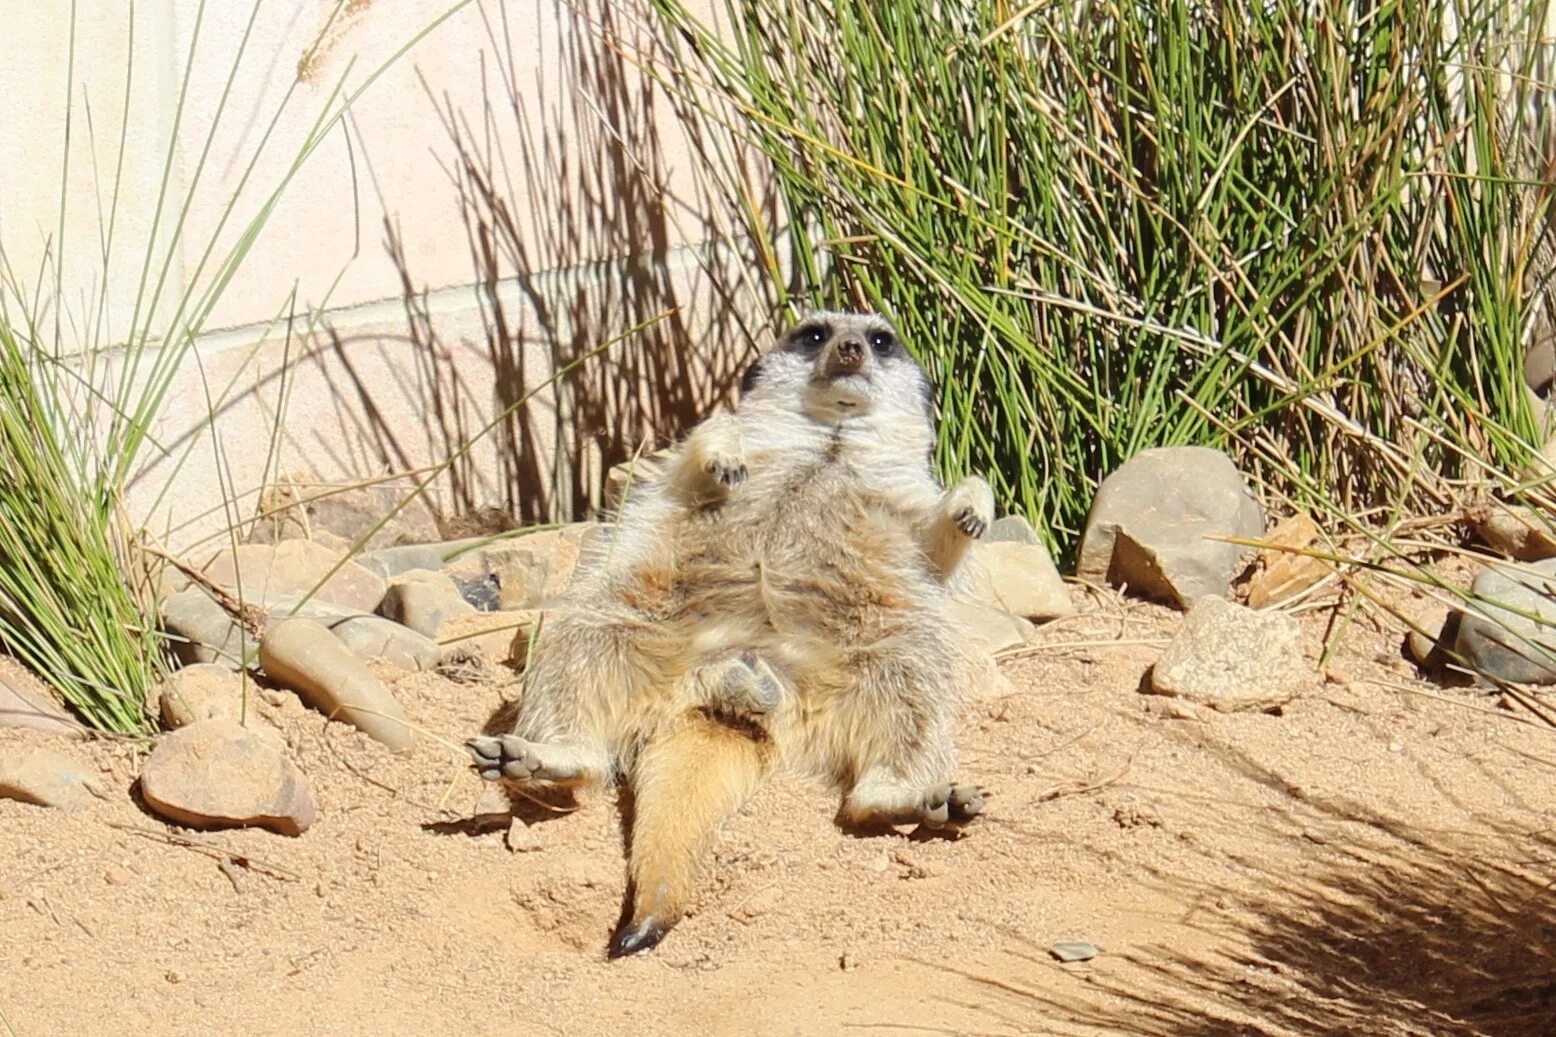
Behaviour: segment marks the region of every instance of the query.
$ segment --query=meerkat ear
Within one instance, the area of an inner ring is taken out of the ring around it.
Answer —
[[[747,367],[741,378],[739,395],[742,399],[751,392],[762,375],[762,362],[759,358]]]

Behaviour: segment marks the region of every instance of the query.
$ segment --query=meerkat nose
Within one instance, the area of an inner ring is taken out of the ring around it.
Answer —
[[[863,343],[857,340],[850,339],[839,342],[835,347],[831,367],[836,371],[847,373],[858,370],[862,366],[865,355],[865,351]]]

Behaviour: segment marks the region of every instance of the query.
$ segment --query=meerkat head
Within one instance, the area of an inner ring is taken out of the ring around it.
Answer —
[[[830,424],[857,419],[874,419],[884,425],[914,425],[933,436],[933,393],[927,377],[902,344],[892,326],[880,315],[823,311],[808,314],[782,336],[777,345],[747,370],[741,386],[742,400],[763,401],[794,410],[815,421]]]

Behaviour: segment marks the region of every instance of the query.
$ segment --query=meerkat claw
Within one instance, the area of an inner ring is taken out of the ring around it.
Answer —
[[[958,529],[971,538],[976,539],[981,538],[988,526],[988,522],[971,507],[960,509],[953,517]]]
[[[748,473],[747,467],[742,463],[731,464],[726,461],[713,460],[707,463],[705,467],[706,472],[722,485],[732,487],[745,483]]]
[[[626,924],[613,937],[608,952],[608,958],[612,960],[643,953],[652,949],[660,943],[671,928],[652,918]]]

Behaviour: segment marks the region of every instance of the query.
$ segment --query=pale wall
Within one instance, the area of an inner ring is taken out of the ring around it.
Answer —
[[[172,461],[156,464],[131,487],[131,505],[182,537],[208,534],[228,522],[217,508],[225,478],[247,514],[267,472],[307,470],[326,478],[364,476],[435,461],[515,395],[515,379],[498,377],[503,365],[525,357],[527,385],[541,379],[559,349],[564,359],[670,305],[681,306],[679,321],[616,349],[620,377],[606,376],[581,405],[607,459],[654,428],[682,426],[729,384],[749,343],[713,295],[693,244],[711,233],[676,122],[660,100],[643,101],[629,64],[610,60],[565,4],[482,1],[460,8],[379,79],[322,141],[290,185],[230,288],[203,322],[198,354],[180,363],[153,433],[183,461],[171,493],[162,493]],[[134,326],[164,333],[180,285],[208,283],[214,266],[201,260],[213,237],[222,256],[282,179],[339,82],[349,91],[452,6],[439,0],[354,0],[304,60],[337,5],[334,0],[220,0],[141,0],[131,24],[127,3],[85,0],[78,4],[66,215],[60,220],[60,158],[64,150],[70,11],[66,1],[0,0],[0,96],[8,109],[0,145],[0,240],[9,267],[27,282],[50,265],[63,226],[64,353],[95,351],[123,369],[121,345]],[[510,336],[493,346],[490,301],[477,291],[469,213],[455,184],[457,151],[444,120],[453,118],[493,173],[517,231],[496,263]],[[554,458],[554,414],[536,404],[531,456],[517,462],[487,443],[472,454],[462,495],[440,484],[447,509],[491,504],[543,509],[545,486],[522,485],[522,470],[550,472]],[[164,181],[166,189],[155,257],[169,272],[159,321],[145,322],[147,292],[136,292]],[[328,334],[290,338],[271,323],[295,287],[298,310],[326,306]],[[121,161],[107,293],[99,243]],[[405,285],[427,297],[423,321],[407,319]],[[286,388],[281,456],[272,455],[269,436]],[[261,157],[230,218],[223,215],[255,154]],[[571,465],[600,466],[586,445],[565,450]],[[618,93],[600,86],[601,64],[629,84]],[[201,432],[209,410],[219,410],[217,443]],[[683,394],[663,387],[695,373],[701,384]],[[230,70],[247,30],[248,46],[223,104]],[[386,216],[399,239],[399,265],[386,246]],[[681,203],[668,206],[644,186],[652,181]],[[180,117],[180,87],[190,52],[194,55]],[[260,142],[278,108],[283,114],[263,149]],[[167,250],[186,198],[184,231]],[[651,152],[646,171],[625,153]],[[526,169],[526,144],[543,167]],[[648,389],[623,393],[624,378]],[[597,18],[604,1],[582,5]],[[639,138],[622,148],[613,133]],[[617,129],[600,130],[601,110]]]

